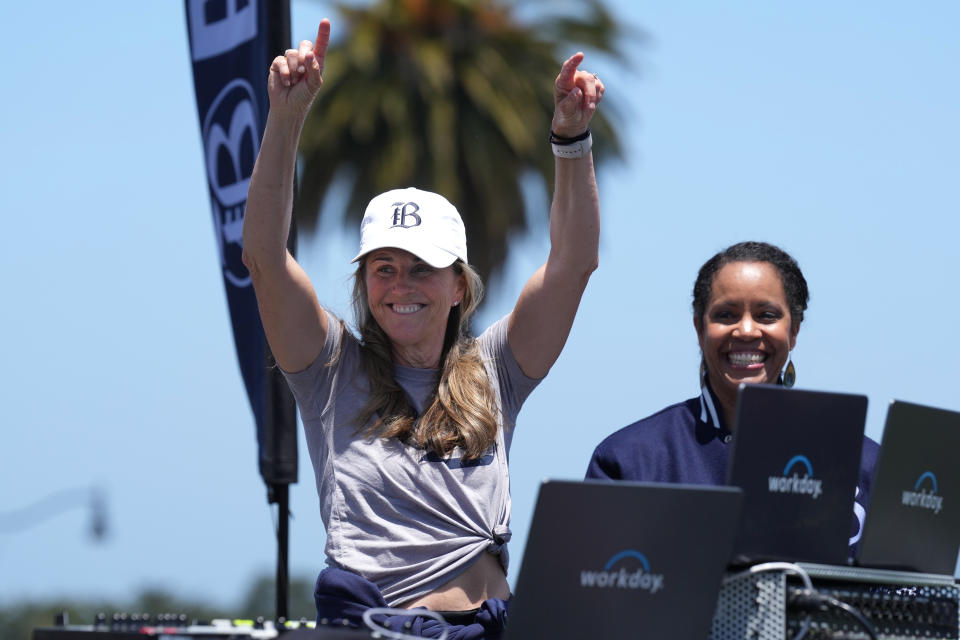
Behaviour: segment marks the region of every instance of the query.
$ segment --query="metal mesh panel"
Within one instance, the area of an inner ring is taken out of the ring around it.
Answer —
[[[718,601],[709,640],[784,640],[786,625],[786,574],[780,571],[751,574],[746,574],[728,578],[720,590]]]
[[[913,640],[939,638],[954,639],[960,637],[960,606],[960,590],[951,576],[945,576],[820,565],[802,565],[813,579],[815,587],[824,594],[833,594],[861,611],[871,622],[882,640]],[[788,640],[788,617],[796,634],[797,611],[787,612],[788,580],[786,571],[775,570],[753,574],[745,573],[728,575],[719,593],[709,640]],[[807,637],[833,637],[842,631],[843,637],[867,637],[851,620],[842,616],[838,619],[815,613]],[[942,619],[943,613],[958,618],[957,624]]]

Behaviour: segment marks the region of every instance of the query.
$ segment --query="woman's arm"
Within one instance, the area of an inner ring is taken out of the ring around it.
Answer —
[[[556,157],[555,162],[555,188],[550,217],[550,233],[551,247],[546,263],[539,268],[526,284],[511,315],[508,331],[508,341],[519,365],[526,375],[536,378],[544,376],[558,357],[568,336],[583,292],[590,275],[597,268],[599,237],[599,204],[592,154],[587,150],[581,157]],[[604,85],[594,74],[576,69],[583,60],[583,53],[577,53],[564,63],[555,83],[555,110],[552,125],[553,133],[562,138],[575,138],[586,132],[604,92]]]
[[[277,363],[284,370],[294,372],[306,369],[318,356],[326,338],[326,317],[308,277],[286,248],[291,221],[296,153],[300,134],[309,109],[322,84],[322,70],[330,35],[330,22],[325,19],[320,23],[316,43],[302,41],[298,49],[287,50],[285,55],[276,57],[270,67],[268,77],[269,112],[263,140],[251,179],[243,225],[243,260],[251,275],[266,336]]]

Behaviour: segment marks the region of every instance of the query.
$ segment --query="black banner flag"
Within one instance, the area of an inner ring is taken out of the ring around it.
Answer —
[[[289,0],[186,0],[187,24],[197,102],[213,218],[237,355],[248,398],[255,418],[259,452],[259,472],[268,485],[297,482],[296,416],[293,396],[273,362],[267,346],[249,274],[242,262],[241,233],[249,182],[262,138],[269,104],[266,89],[267,70],[273,57],[287,48],[290,38]]]

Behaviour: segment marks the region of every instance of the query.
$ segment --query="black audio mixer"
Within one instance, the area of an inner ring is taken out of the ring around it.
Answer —
[[[924,638],[954,640],[958,639],[958,595],[956,587],[947,585],[883,584],[836,580],[832,581],[816,581],[818,592],[845,604],[857,611],[879,636],[890,638]],[[865,632],[857,619],[846,610],[833,606],[826,606],[820,601],[806,597],[804,588],[791,582],[787,587],[787,636],[795,638],[803,626],[807,627],[806,639],[815,640],[835,638],[838,632],[850,635]]]
[[[805,640],[867,639],[875,637],[884,640],[960,640],[960,588],[953,576],[800,563],[794,566],[807,574],[812,589],[807,586],[796,571],[787,571],[779,567],[763,573],[741,572],[728,577],[721,589],[710,637],[714,640],[785,640],[801,637]]]
[[[241,619],[220,619],[208,621],[190,621],[184,614],[162,614],[158,615],[117,613],[110,616],[99,614],[94,624],[69,624],[62,620],[50,627],[35,628],[31,640],[269,640],[280,637],[284,640],[360,640],[373,637],[369,631],[357,628],[317,624],[303,620],[297,622]]]

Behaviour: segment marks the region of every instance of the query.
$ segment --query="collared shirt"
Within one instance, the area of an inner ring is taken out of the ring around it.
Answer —
[[[654,414],[619,430],[607,437],[595,448],[586,473],[587,478],[692,484],[725,485],[733,437],[726,425],[715,394],[705,382],[700,396],[669,406]],[[866,512],[879,445],[865,435],[862,449],[860,475],[856,492],[850,542],[851,547],[859,541]]]

